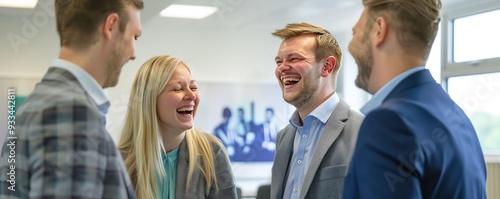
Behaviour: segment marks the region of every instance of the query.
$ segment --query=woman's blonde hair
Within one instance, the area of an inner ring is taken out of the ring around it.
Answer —
[[[175,57],[166,55],[162,56],[155,56],[144,63],[139,70],[132,87],[126,118],[124,128],[119,143],[118,147],[122,154],[128,171],[135,189],[137,198],[144,199],[158,198],[159,188],[157,184],[157,176],[164,178],[168,175],[164,169],[161,157],[163,149],[162,137],[159,124],[160,122],[157,115],[157,99],[161,92],[165,87],[177,67],[182,64],[188,68],[187,65]],[[202,132],[194,128],[185,131],[185,141],[188,147],[189,159],[188,178],[186,186],[188,191],[191,178],[195,169],[199,169],[204,176],[206,181],[206,195],[214,184],[217,189],[217,183],[212,144],[221,146],[214,136]]]

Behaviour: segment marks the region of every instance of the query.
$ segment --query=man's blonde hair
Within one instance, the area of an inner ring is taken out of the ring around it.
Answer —
[[[376,18],[382,16],[387,20],[390,27],[393,28],[397,35],[398,40],[401,46],[408,51],[422,53],[423,57],[426,61],[438,30],[440,19],[440,10],[442,5],[440,0],[363,0],[363,4],[368,12],[367,26],[370,30]]]
[[[336,64],[333,71],[333,78],[335,78],[339,70],[341,65],[342,55],[341,49],[337,41],[331,33],[327,30],[323,28],[306,23],[292,23],[287,25],[284,29],[276,30],[272,35],[276,36],[285,40],[290,38],[308,34],[316,35],[316,44],[314,48],[316,60],[319,63],[323,59],[329,56],[334,56],[336,59]]]

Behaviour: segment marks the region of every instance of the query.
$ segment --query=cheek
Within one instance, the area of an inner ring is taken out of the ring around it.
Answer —
[[[275,74],[276,78],[280,79],[279,78],[280,74],[280,70],[279,72],[278,67],[276,67],[275,70]]]
[[[292,67],[299,75],[303,76],[307,74],[312,71],[316,70],[315,67],[316,69],[315,65],[304,64],[300,63],[302,64],[296,64],[292,65]]]
[[[196,92],[195,97],[196,95],[195,104],[198,105],[200,101],[200,97],[199,93],[197,93]]]
[[[158,117],[158,118],[161,122],[165,121],[164,114],[165,116],[165,111],[163,107],[160,103],[161,102],[158,102],[157,109],[156,108],[156,113]]]
[[[173,103],[168,97],[161,96],[158,98],[157,105],[157,114],[161,116],[162,115],[166,115],[166,112],[168,112],[169,106],[170,104],[174,104]]]
[[[349,42],[348,46],[348,50],[351,54],[353,51],[353,40],[354,38]]]
[[[356,39],[357,38],[353,38],[349,44],[348,49],[351,54],[355,55],[359,54],[360,48],[358,44],[359,44]]]

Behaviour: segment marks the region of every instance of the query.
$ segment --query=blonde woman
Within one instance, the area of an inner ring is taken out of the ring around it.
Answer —
[[[195,129],[193,120],[200,100],[197,88],[197,82],[193,80],[188,66],[177,58],[170,56],[156,56],[145,62],[139,70],[132,88],[125,124],[119,144],[119,148],[122,154],[136,192],[137,198],[142,199],[151,199],[155,198],[168,199],[182,199],[221,198],[226,199],[237,198],[235,186],[228,156],[219,140],[212,135]]]

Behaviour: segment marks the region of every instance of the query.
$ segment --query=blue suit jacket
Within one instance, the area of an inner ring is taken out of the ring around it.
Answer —
[[[415,73],[406,78],[389,94],[380,107],[367,114],[361,126],[356,147],[345,182],[344,191],[344,199],[370,198],[397,199],[429,198],[442,199],[458,198],[471,199],[486,198],[485,188],[486,172],[484,157],[475,131],[469,119],[432,77],[428,70],[424,70]]]

